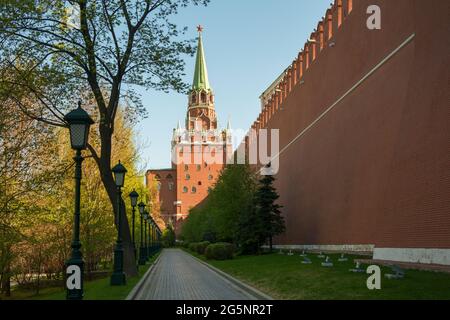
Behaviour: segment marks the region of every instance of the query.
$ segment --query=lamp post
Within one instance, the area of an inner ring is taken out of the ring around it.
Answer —
[[[140,238],[139,257],[139,265],[145,265],[144,243],[143,234],[143,218],[145,210],[145,204],[141,201],[138,206],[140,215]]]
[[[90,117],[87,112],[81,108],[81,102],[78,102],[78,108],[68,113],[64,119],[69,125],[71,148],[77,151],[74,158],[75,164],[75,195],[74,218],[71,258],[66,263],[66,300],[82,300],[84,294],[83,287],[83,280],[84,264],[81,251],[81,243],[79,238],[80,230],[80,203],[81,185],[82,171],[81,167],[84,160],[82,156],[81,151],[86,149],[90,127],[94,122]]]
[[[139,195],[134,189],[129,195],[131,203],[132,209],[132,241],[134,250],[135,258],[136,260],[137,256],[137,253],[135,241],[135,208],[136,208]]]
[[[154,252],[154,221],[152,217],[150,217],[150,225],[149,229],[150,235],[149,239],[150,241],[150,255],[152,256]]]
[[[121,204],[122,200],[121,197],[122,193],[121,189],[124,185],[125,175],[127,171],[125,167],[119,162],[112,170],[114,177],[115,183],[117,187],[117,226],[118,234],[116,244],[114,251],[114,268],[113,273],[111,277],[111,285],[126,285],[126,276],[123,270],[123,254],[122,231]]]
[[[148,255],[148,246],[147,229],[148,219],[149,215],[147,211],[145,211],[144,214],[144,255],[145,261],[148,261],[149,256]]]
[[[162,233],[160,229],[158,227],[157,241],[158,245],[157,243],[158,249],[161,247],[161,237]]]
[[[154,238],[154,222],[153,218],[151,218],[150,231],[150,237],[151,245],[150,250],[152,256],[154,253],[154,243],[155,245]]]

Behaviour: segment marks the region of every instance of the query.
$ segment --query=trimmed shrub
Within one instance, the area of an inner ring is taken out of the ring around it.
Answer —
[[[197,253],[202,255],[206,253],[205,252],[206,248],[210,245],[210,242],[208,241],[203,241],[205,242],[201,242],[197,243],[197,245],[196,249]]]
[[[197,252],[197,244],[199,243],[190,243],[188,247],[189,250],[195,252]]]
[[[205,255],[207,259],[222,260],[232,259],[234,254],[234,247],[232,244],[228,243],[214,243],[216,244],[211,244],[207,247],[205,251]]]
[[[206,248],[210,245],[210,242],[206,241],[202,242],[190,243],[188,248],[192,251],[202,255],[206,253],[205,252]]]

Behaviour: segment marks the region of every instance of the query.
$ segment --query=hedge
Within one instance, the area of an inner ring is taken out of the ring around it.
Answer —
[[[210,242],[206,241],[202,242],[192,243],[189,244],[189,250],[190,250],[197,253],[202,255],[206,253],[205,252],[206,248],[210,245]]]
[[[223,260],[232,259],[234,254],[234,247],[232,244],[228,243],[214,243],[216,244],[211,244],[206,248],[205,253],[206,258],[208,259]]]

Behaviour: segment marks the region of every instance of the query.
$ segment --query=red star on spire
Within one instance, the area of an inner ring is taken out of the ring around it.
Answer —
[[[203,30],[203,26],[202,25],[198,25],[197,28],[197,29],[200,34]]]

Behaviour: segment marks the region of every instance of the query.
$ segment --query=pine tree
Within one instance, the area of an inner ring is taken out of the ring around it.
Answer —
[[[255,197],[256,205],[256,209],[264,227],[263,238],[263,242],[269,240],[270,249],[272,252],[273,237],[282,233],[285,231],[285,223],[280,210],[283,207],[276,203],[279,197],[275,187],[273,185],[275,178],[270,175],[265,175],[260,180],[258,189]]]

